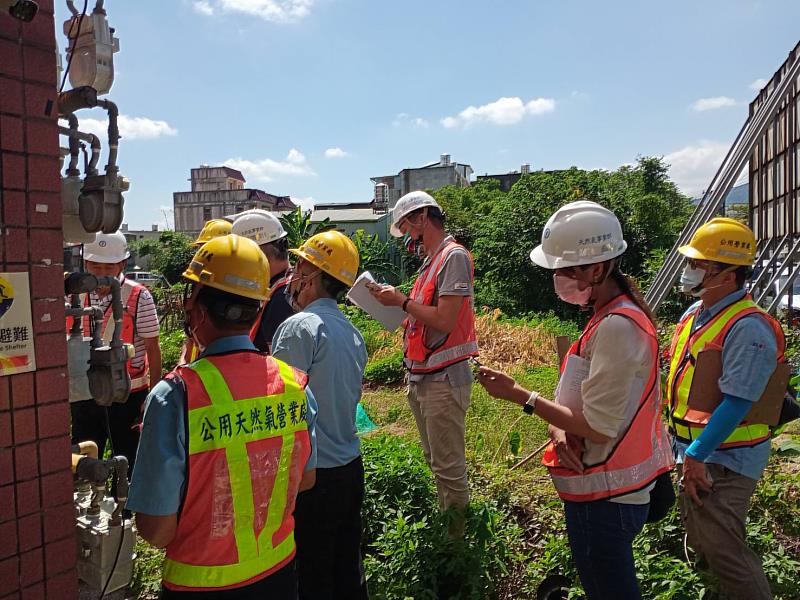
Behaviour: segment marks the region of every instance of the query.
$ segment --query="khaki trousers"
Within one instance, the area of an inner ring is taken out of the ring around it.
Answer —
[[[452,507],[465,508],[469,500],[469,493],[466,470],[465,453],[465,415],[470,402],[471,384],[453,387],[446,381],[424,381],[418,382],[409,382],[408,401],[415,418],[420,435],[425,458],[435,477],[440,509],[445,510]]]
[[[720,465],[707,463],[707,469],[713,481],[713,491],[707,494],[701,494],[702,507],[697,507],[684,491],[680,493],[681,514],[688,537],[689,544],[696,552],[698,566],[707,568],[719,580],[725,597],[731,600],[772,600],[772,594],[759,557],[746,545],[745,522],[750,499],[754,492],[757,482]]]

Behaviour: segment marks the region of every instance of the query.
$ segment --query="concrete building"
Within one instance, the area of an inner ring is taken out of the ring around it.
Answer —
[[[350,236],[360,229],[368,235],[377,235],[380,240],[386,242],[389,238],[389,228],[391,221],[391,212],[376,212],[371,208],[340,208],[336,205],[316,205],[311,215],[311,223],[319,223],[328,218],[336,229]]]
[[[430,189],[437,189],[449,185],[464,187],[469,186],[473,170],[470,165],[452,162],[449,154],[442,154],[439,161],[417,168],[407,168],[402,170],[396,175],[392,175],[372,177],[371,181],[375,184],[375,203],[378,208],[393,208],[399,198],[410,191]]]
[[[173,200],[176,231],[194,236],[201,230],[204,223],[213,218],[219,218],[255,208],[281,213],[294,210],[296,206],[288,196],[277,196],[258,189],[245,187],[245,179],[241,172],[226,166],[214,167],[204,165],[198,168],[191,169],[191,191],[173,193]]]
[[[493,174],[495,175],[486,174],[477,176],[478,180],[496,179],[500,182],[500,189],[504,192],[508,192],[513,186],[522,176],[530,173],[530,165],[527,163],[523,163],[519,171],[513,171],[503,174]]]

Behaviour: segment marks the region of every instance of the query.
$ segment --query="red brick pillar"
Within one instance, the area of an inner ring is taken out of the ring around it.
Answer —
[[[69,408],[67,398],[65,324],[63,310],[63,266],[61,217],[59,141],[57,132],[55,31],[52,0],[38,0],[40,11],[32,23],[22,23],[5,14],[0,15],[0,270],[30,273],[32,310],[37,371],[0,378],[0,599],[71,599],[77,597],[72,482],[69,466]]]

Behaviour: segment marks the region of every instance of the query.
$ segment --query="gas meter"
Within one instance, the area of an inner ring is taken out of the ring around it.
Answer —
[[[79,16],[77,11],[73,11],[73,17],[64,23],[63,30],[69,40],[68,55],[72,55],[69,73],[69,80],[73,87],[90,86],[100,94],[108,93],[113,85],[114,75],[113,54],[119,51],[119,40],[114,35],[114,30],[109,26],[105,10],[98,4],[90,15]]]

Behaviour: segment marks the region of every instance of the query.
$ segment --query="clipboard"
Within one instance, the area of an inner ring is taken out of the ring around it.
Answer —
[[[688,408],[704,412],[712,413],[722,401],[722,393],[719,388],[718,381],[722,373],[722,352],[718,349],[704,349],[699,352],[695,366],[695,370],[688,398]],[[762,395],[747,414],[744,420],[750,423],[760,423],[774,426],[778,424],[784,397],[786,392],[791,373],[791,367],[786,363],[778,363],[775,370],[769,380]]]

